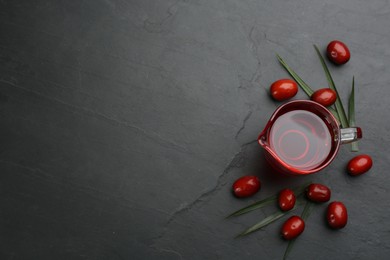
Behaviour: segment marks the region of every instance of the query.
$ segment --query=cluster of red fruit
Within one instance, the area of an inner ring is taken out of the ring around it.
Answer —
[[[276,81],[271,85],[270,89],[270,93],[273,99],[279,101],[283,101],[291,98],[295,96],[298,91],[298,87],[296,82],[290,79],[281,79]],[[347,46],[343,42],[339,41],[333,41],[328,44],[327,49],[327,56],[334,64],[339,65],[344,64],[349,61],[350,57],[350,52]],[[337,99],[337,95],[335,91],[329,88],[323,88],[316,91],[311,95],[310,99],[326,107],[333,105]]]
[[[338,201],[334,201],[329,204],[327,208],[326,218],[328,223],[331,228],[338,229],[345,227],[348,219],[347,209],[343,203]],[[243,176],[235,181],[233,185],[233,192],[236,197],[247,197],[251,196],[260,190],[261,183],[258,177],[254,176]],[[275,100],[280,101],[286,100],[296,95],[298,88],[296,81],[288,79],[281,79],[273,83],[270,88],[271,95]],[[327,56],[335,65],[342,65],[349,61],[350,57],[350,52],[347,46],[343,43],[339,41],[331,41],[327,47]],[[284,239],[289,240],[296,238],[303,232],[305,227],[304,221],[301,217],[294,215],[285,221],[281,232]],[[365,154],[356,156],[349,161],[347,167],[347,171],[351,176],[355,176],[363,174],[370,170],[373,164],[370,156]],[[331,191],[327,186],[320,184],[310,184],[306,189],[306,198],[310,201],[317,203],[321,203],[329,201],[331,196]],[[326,107],[333,105],[337,99],[337,95],[335,91],[329,88],[325,88],[315,91],[310,98],[314,101]],[[284,189],[278,193],[278,204],[281,211],[288,211],[294,208],[296,201],[296,196],[293,190],[289,189]]]
[[[329,226],[334,229],[340,229],[346,226],[348,218],[347,209],[343,203],[338,201],[334,201],[329,204],[327,208],[326,218]],[[238,197],[248,197],[260,190],[261,183],[257,176],[243,176],[234,182],[233,189],[234,194]],[[301,217],[294,215],[285,221],[282,227],[281,233],[283,238],[287,240],[293,239],[300,235],[304,231],[305,225],[304,221]],[[329,202],[331,195],[331,190],[326,186],[322,184],[310,184],[306,189],[305,195],[309,201],[317,203]],[[281,211],[287,211],[292,210],[295,206],[296,200],[296,196],[293,190],[287,188],[280,191],[278,195],[278,205]]]
[[[249,176],[244,176],[236,180],[232,186],[234,195],[240,198],[247,197],[251,196],[260,190],[261,184],[259,179],[257,176],[247,175]],[[373,164],[371,157],[367,155],[360,155],[355,157],[348,162],[347,168],[347,172],[352,176],[356,176],[361,175],[365,173],[370,170]]]

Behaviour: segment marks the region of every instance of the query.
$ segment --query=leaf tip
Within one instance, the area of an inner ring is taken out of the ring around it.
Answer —
[[[244,236],[245,234],[246,233],[241,233],[237,235],[233,238],[236,239],[237,239]]]
[[[234,216],[235,216],[235,212],[231,214],[229,214],[229,215],[224,218],[226,219],[230,218]]]

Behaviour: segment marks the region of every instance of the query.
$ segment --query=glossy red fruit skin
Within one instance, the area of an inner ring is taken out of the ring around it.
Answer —
[[[292,209],[295,205],[296,201],[296,197],[293,191],[289,189],[282,189],[284,190],[280,191],[278,198],[278,202],[279,206],[282,211],[288,211]]]
[[[346,63],[349,61],[350,57],[350,52],[348,48],[344,43],[340,41],[334,40],[329,43],[327,47],[327,55],[330,61],[331,61],[337,65],[341,65]]]
[[[316,91],[311,95],[310,99],[326,107],[334,104],[337,98],[337,95],[335,91],[329,88],[324,88]]]
[[[248,197],[254,194],[260,190],[261,184],[259,178],[255,176],[243,176],[235,181],[232,188],[233,188],[233,192],[236,197]]]
[[[305,223],[303,219],[298,216],[293,216],[288,219],[285,222],[282,227],[282,237],[287,240],[289,240],[293,239],[297,237],[304,231],[305,227]]]
[[[320,184],[313,183],[308,186],[306,192],[306,196],[309,200],[317,203],[321,203],[329,201],[331,196],[331,191],[327,186]]]
[[[296,95],[298,91],[298,87],[296,82],[290,79],[281,79],[276,81],[271,85],[270,90],[271,95],[275,100],[280,101],[286,100],[291,98]]]
[[[347,166],[347,170],[348,172],[351,176],[355,176],[363,174],[370,170],[373,164],[372,159],[369,155],[363,154],[361,155],[356,156],[350,160]]]
[[[329,204],[327,210],[327,216],[326,214],[327,221],[330,227],[334,229],[340,229],[345,227],[347,223],[348,219],[348,214],[345,205],[341,202],[336,201]]]

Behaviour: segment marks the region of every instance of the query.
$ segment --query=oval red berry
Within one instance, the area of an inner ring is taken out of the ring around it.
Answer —
[[[320,89],[314,92],[310,98],[312,100],[326,107],[334,104],[337,98],[337,95],[335,91],[331,89],[327,88],[322,88],[324,89]]]
[[[286,100],[291,98],[296,95],[298,91],[298,87],[296,82],[290,79],[281,79],[276,81],[271,85],[270,90],[271,95],[275,100],[280,101]]]
[[[337,65],[341,65],[346,63],[349,61],[350,57],[350,53],[349,49],[344,43],[340,41],[334,40],[329,43],[327,47],[327,55],[330,61],[331,61]]]
[[[373,164],[372,160],[370,156],[365,154],[360,155],[356,156],[350,160],[347,166],[347,170],[348,172],[351,176],[355,176],[363,174],[370,170]]]
[[[243,176],[235,181],[233,185],[233,193],[234,193],[236,197],[247,197],[252,195],[259,191],[261,184],[259,178],[255,176]]]
[[[283,189],[279,194],[278,198],[278,202],[279,206],[282,211],[287,211],[292,209],[295,205],[296,201],[296,197],[293,191],[289,189]]]
[[[327,221],[330,227],[336,229],[340,229],[345,227],[347,223],[348,219],[347,209],[343,203],[335,201],[329,204],[327,210]]]
[[[316,184],[314,183],[309,185],[306,191],[306,197],[310,200],[314,202],[320,203],[329,201],[331,196],[331,191],[327,186],[320,184]]]
[[[293,239],[297,237],[303,232],[305,228],[305,224],[303,219],[298,216],[293,216],[288,219],[285,222],[282,227],[282,235],[284,239],[289,240]]]

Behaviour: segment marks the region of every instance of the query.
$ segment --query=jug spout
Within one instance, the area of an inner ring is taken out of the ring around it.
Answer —
[[[268,135],[269,130],[271,126],[271,121],[269,121],[263,130],[259,135],[258,138],[258,142],[264,149],[269,150],[269,146]]]
[[[258,143],[264,148],[266,148],[268,145],[266,134],[266,133],[267,132],[265,128],[262,133],[259,135],[258,139]]]
[[[267,124],[267,125],[258,137],[258,142],[260,146],[264,149],[265,153],[264,152],[265,158],[272,167],[279,172],[283,172],[284,170],[279,167],[279,164],[281,164],[280,160],[271,147],[270,143],[269,142],[268,135],[270,128],[270,124]]]

